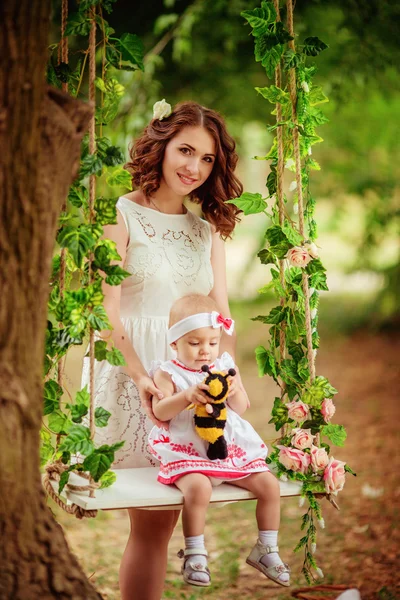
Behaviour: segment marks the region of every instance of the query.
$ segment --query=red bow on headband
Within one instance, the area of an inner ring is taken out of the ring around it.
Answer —
[[[225,318],[220,314],[218,314],[217,319],[216,318],[217,323],[221,323],[224,328],[224,329],[228,330],[231,328],[233,321],[233,320],[229,318]]]

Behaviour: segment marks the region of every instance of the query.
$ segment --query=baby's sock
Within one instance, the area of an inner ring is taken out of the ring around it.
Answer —
[[[204,539],[204,535],[195,536],[185,537],[185,549],[200,549],[205,550]],[[203,567],[207,567],[207,557],[203,555],[198,555],[194,555],[188,556],[186,560],[192,563],[201,565]],[[199,582],[206,583],[210,580],[210,576],[206,573],[202,572],[193,572],[190,576],[191,579]]]
[[[277,546],[278,538],[278,531],[270,530],[263,531],[259,529],[259,539],[261,543],[265,546]],[[283,564],[283,562],[277,552],[273,552],[262,557],[261,561],[266,567],[277,566]],[[280,581],[284,582],[288,582],[290,577],[288,573],[282,573],[279,577]]]

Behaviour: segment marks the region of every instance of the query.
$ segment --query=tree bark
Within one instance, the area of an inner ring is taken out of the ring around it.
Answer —
[[[62,531],[49,510],[41,484],[39,465],[39,434],[42,412],[42,370],[47,311],[48,284],[58,216],[79,163],[80,142],[94,109],[57,90],[48,88],[45,82],[49,21],[51,10],[51,0],[6,0],[0,4],[0,288],[0,533],[0,600],[90,599],[101,598],[88,581],[74,556],[70,552]]]

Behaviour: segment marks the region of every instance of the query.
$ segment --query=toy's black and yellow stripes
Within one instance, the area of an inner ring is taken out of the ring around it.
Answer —
[[[207,372],[209,376],[205,379],[204,383],[209,386],[209,391],[203,392],[212,400],[208,403],[214,408],[212,413],[207,413],[205,405],[195,406],[195,414],[194,418],[195,430],[200,437],[209,443],[207,455],[210,460],[225,459],[228,455],[226,441],[224,437],[224,428],[226,423],[227,413],[225,402],[229,389],[228,376],[234,376],[237,372],[230,368],[226,376],[221,372],[211,372],[209,366],[203,365],[202,371]]]

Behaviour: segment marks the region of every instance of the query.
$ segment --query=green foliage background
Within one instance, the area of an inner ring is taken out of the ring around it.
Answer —
[[[399,34],[400,6],[395,0],[350,0],[297,0],[295,10],[296,32],[302,39],[316,34],[330,46],[319,58],[316,81],[330,98],[330,103],[324,106],[324,114],[331,120],[324,128],[324,143],[314,153],[324,172],[313,179],[313,193],[328,199],[333,207],[329,227],[334,232],[345,228],[349,196],[361,199],[361,208],[357,216],[359,233],[349,242],[358,246],[358,253],[347,269],[379,272],[384,283],[375,304],[380,321],[393,321],[397,312],[396,289],[400,277],[398,240],[399,202],[397,184],[400,174],[400,153],[396,123],[400,112],[400,82],[398,71],[400,60]],[[252,40],[239,12],[253,9],[257,4],[251,0],[159,0],[149,3],[118,0],[107,18],[117,37],[133,30],[142,39],[145,49],[145,71],[117,72],[115,77],[125,86],[126,92],[109,136],[114,144],[124,149],[150,119],[153,102],[164,97],[172,104],[183,99],[194,99],[221,112],[227,119],[230,130],[235,135],[243,161],[250,158],[247,140],[249,128],[257,123],[263,137],[272,117],[266,112],[263,98],[254,93],[254,87],[264,87],[271,83],[255,61]],[[71,37],[71,61],[77,60],[83,48],[78,37]],[[59,23],[59,8],[56,4],[53,23]],[[54,41],[59,34],[55,26]]]

